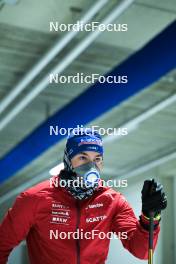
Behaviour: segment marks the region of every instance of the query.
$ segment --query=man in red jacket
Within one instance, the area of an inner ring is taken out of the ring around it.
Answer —
[[[167,202],[162,185],[152,180],[145,181],[142,191],[142,213],[139,220],[136,218],[132,209],[122,194],[102,185],[100,177],[103,161],[103,151],[102,140],[100,136],[97,132],[90,130],[83,129],[76,130],[68,137],[64,155],[64,168],[59,175],[52,178],[52,181],[47,180],[25,191],[18,196],[13,206],[6,215],[0,227],[0,264],[7,264],[8,257],[13,248],[19,244],[22,240],[26,239],[31,264],[75,264],[79,263],[84,264],[104,264],[108,254],[109,244],[113,233],[117,234],[121,240],[125,248],[138,258],[143,259],[147,259],[148,255],[148,237],[149,221],[148,217],[150,211],[155,212],[154,225],[154,248],[158,239],[160,215],[162,209],[166,208]]]

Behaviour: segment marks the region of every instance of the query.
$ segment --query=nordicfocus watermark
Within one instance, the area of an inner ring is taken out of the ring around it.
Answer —
[[[50,84],[57,83],[64,84],[66,83],[71,84],[69,83],[76,84],[85,84],[83,83],[89,84],[93,84],[97,82],[101,83],[101,84],[105,83],[112,84],[127,84],[128,82],[128,76],[124,75],[123,76],[117,75],[110,75],[106,76],[95,73],[94,73],[90,75],[85,75],[85,74],[81,72],[81,73],[78,72],[77,74],[68,76],[51,73],[49,76],[49,82]]]
[[[111,231],[106,233],[102,231],[97,230],[87,231],[85,233],[83,229],[76,229],[78,230],[73,232],[69,231],[68,232],[57,230],[52,230],[51,228],[50,233],[50,240],[57,239],[71,239],[82,240],[84,239],[93,240],[98,237],[100,239],[118,239],[123,240],[128,239],[128,237],[127,232],[122,232],[114,233]]]
[[[90,183],[86,182],[78,176],[74,180],[70,179],[65,180],[58,177],[54,178],[55,177],[51,177],[49,180],[51,189],[53,187],[59,187],[59,186],[63,188],[68,187],[72,187],[76,188],[79,187],[84,188],[88,188],[90,187]],[[127,179],[118,180],[114,179],[110,179],[106,180],[101,179],[99,182],[99,187],[106,187],[113,188],[111,187],[119,188],[123,188],[128,187],[128,183]]]
[[[69,24],[60,23],[57,21],[50,21],[49,24],[49,31],[52,32],[63,32],[76,31],[84,32],[82,31],[89,32],[98,31],[102,32],[106,31],[111,32],[126,32],[128,29],[128,24],[112,24],[114,23],[104,24],[96,21],[89,23],[84,23],[81,21],[77,21],[76,23],[72,24],[71,23]]]
[[[61,127],[57,125],[54,126],[50,125],[49,128],[49,135],[52,136],[59,136],[57,135],[66,136],[66,135],[69,136],[70,134],[79,135],[83,134],[81,135],[87,134],[88,136],[90,132],[90,128],[93,133],[97,132],[102,136],[106,136],[104,135],[111,136],[123,136],[128,135],[128,131],[126,127],[114,128],[110,127],[106,128],[101,127],[97,125],[89,127],[85,127],[82,125],[77,125],[76,127],[72,128],[67,128]]]

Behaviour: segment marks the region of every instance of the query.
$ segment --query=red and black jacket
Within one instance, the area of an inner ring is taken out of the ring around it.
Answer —
[[[62,187],[50,186],[51,181],[47,180],[25,191],[18,196],[12,208],[9,210],[0,226],[0,264],[5,264],[12,249],[19,244],[22,240],[26,239],[31,264],[79,264],[88,264],[92,263],[97,264],[103,264],[107,258],[110,240],[107,236],[103,239],[96,235],[94,238],[84,239],[76,239],[72,237],[66,238],[60,237],[61,232],[74,232],[78,230],[84,232],[92,232],[93,229],[103,233],[114,232],[118,234],[126,233],[127,239],[120,238],[124,247],[132,253],[136,257],[142,259],[147,259],[148,255],[148,232],[143,228],[138,220],[135,216],[133,210],[126,200],[123,195],[107,187],[101,187],[91,198],[81,201],[77,200]],[[154,232],[154,248],[156,245],[160,227],[158,225]]]

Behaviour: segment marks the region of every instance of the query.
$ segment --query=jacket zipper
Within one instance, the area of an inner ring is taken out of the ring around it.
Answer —
[[[77,216],[76,231],[79,229],[80,219],[80,206],[79,201],[76,201]],[[80,264],[80,243],[79,239],[76,239],[76,243],[77,255],[77,264]]]

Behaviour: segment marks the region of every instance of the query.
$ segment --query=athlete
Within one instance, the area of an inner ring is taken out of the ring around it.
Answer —
[[[9,209],[0,226],[0,264],[7,263],[10,252],[23,240],[27,240],[28,253],[31,264],[74,264],[78,263],[85,264],[104,264],[107,258],[110,240],[112,234],[118,235],[124,247],[137,258],[142,259],[148,259],[149,219],[149,213],[154,212],[154,237],[153,241],[155,249],[157,242],[160,228],[159,223],[161,219],[161,210],[165,209],[167,205],[167,199],[161,184],[157,183],[154,179],[145,181],[142,190],[142,207],[141,214],[138,221],[135,215],[132,208],[122,194],[102,184],[101,174],[103,167],[103,149],[101,136],[95,131],[83,128],[78,130],[74,130],[67,140],[64,155],[64,169],[57,175],[21,193],[17,198],[12,208]]]

